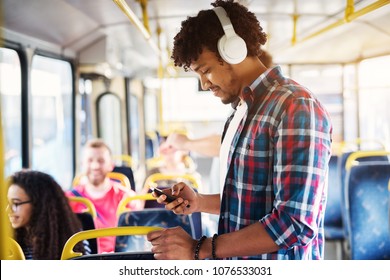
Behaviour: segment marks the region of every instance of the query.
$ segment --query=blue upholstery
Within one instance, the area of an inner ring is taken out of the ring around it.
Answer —
[[[331,156],[329,163],[328,184],[328,194],[327,205],[324,220],[324,224],[325,238],[328,240],[344,240],[344,233],[341,209],[342,209],[342,195],[340,177],[338,171],[338,163],[339,157],[334,155],[335,156]]]
[[[125,166],[115,166],[113,170],[113,172],[117,172],[123,174],[129,179],[131,187],[131,189],[135,191],[135,182],[133,172],[131,167]]]
[[[345,194],[347,210],[346,220],[347,224],[352,259],[390,259],[390,239],[388,209],[389,209],[388,188],[388,184],[390,176],[390,163],[386,162],[369,162],[365,163],[360,163],[356,166],[352,166],[346,177],[345,190]]]
[[[145,140],[145,155],[146,159],[150,159],[155,157],[158,155],[159,143],[157,136],[152,138],[151,137],[151,136],[147,134]]]
[[[202,214],[201,212],[191,213],[191,217],[193,221],[193,222],[195,237],[195,238],[199,239],[202,235]],[[147,209],[152,209],[161,208],[165,209],[165,205],[159,203],[155,200],[147,200],[146,199],[144,208]],[[167,187],[166,185],[158,185],[159,189],[163,189]],[[173,181],[171,182],[175,183],[177,182]],[[197,191],[196,189],[193,190]],[[148,191],[151,192],[151,190]]]
[[[346,164],[348,157],[354,152],[347,152],[342,154],[339,160],[338,166],[339,178],[341,178],[341,201],[344,202],[346,201],[345,192],[346,188],[345,184],[346,180],[346,175],[347,171],[346,168]],[[374,162],[378,161],[382,162],[388,162],[389,160],[387,156],[369,156],[367,157],[357,158],[356,161],[361,162]],[[342,203],[342,212],[341,210],[342,216],[343,224],[346,225],[347,221],[347,211],[345,203]],[[348,226],[344,226],[344,235],[346,239],[348,236],[348,231],[347,227]]]
[[[191,215],[177,215],[171,211],[164,208],[156,208],[154,209],[147,209],[136,211],[130,211],[121,214],[118,221],[118,226],[157,226],[165,228],[180,226],[194,238],[200,238],[197,236],[201,235],[201,230],[199,234],[195,230],[195,223],[200,223],[195,214],[201,214],[199,213],[195,213]],[[146,240],[145,236],[116,236],[116,243],[115,252],[141,251],[146,251],[150,250],[150,243]]]

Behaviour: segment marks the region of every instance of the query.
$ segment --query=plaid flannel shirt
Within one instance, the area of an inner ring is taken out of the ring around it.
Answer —
[[[272,253],[254,256],[241,257],[233,259],[322,259],[324,242],[323,221],[326,203],[328,163],[331,152],[331,122],[327,112],[317,99],[305,88],[294,81],[283,76],[278,65],[260,76],[252,85],[256,84],[253,89],[246,87],[243,91],[243,99],[249,106],[245,123],[241,122],[233,138],[229,152],[227,173],[222,195],[218,234],[236,231],[256,222],[260,222],[280,249]]]

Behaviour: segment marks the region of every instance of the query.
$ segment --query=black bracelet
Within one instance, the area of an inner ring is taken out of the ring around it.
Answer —
[[[198,241],[195,249],[194,259],[197,260],[199,260],[199,256],[200,248],[202,244],[206,238],[206,236],[202,236]]]
[[[218,234],[214,234],[212,238],[212,257],[215,261],[217,259],[216,252],[216,240],[218,236]]]

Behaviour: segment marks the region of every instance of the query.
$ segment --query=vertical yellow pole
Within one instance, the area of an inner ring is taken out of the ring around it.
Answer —
[[[7,187],[5,183],[4,172],[5,163],[4,162],[5,157],[4,150],[4,140],[2,128],[1,105],[1,95],[0,97],[0,259],[3,260],[8,258],[9,254],[9,244],[8,240],[11,235],[10,227],[8,222],[8,218],[5,210],[7,202]]]
[[[1,100],[1,94],[0,96],[0,259],[3,260],[8,258],[9,254],[9,244],[8,240],[11,235],[10,227],[8,222],[8,218],[5,210],[7,202],[7,188],[5,184],[4,172],[5,166],[4,159],[5,161],[4,146],[4,140],[2,128]],[[2,26],[3,20],[3,16],[4,15],[0,14],[0,26]],[[1,6],[3,2],[0,2],[0,11],[4,11]],[[2,40],[0,40],[0,47],[4,46]]]
[[[354,0],[347,0],[346,3],[345,15],[344,18],[345,22],[350,22],[351,20],[350,16],[354,13]]]
[[[158,98],[157,97],[158,103],[158,126],[158,130],[161,135],[164,131],[165,129],[164,127],[163,114],[162,95],[162,82],[164,75],[164,68],[162,58],[160,55],[159,59],[159,63],[157,71],[157,76],[159,81]],[[161,49],[161,45],[160,47],[161,41],[160,37],[162,31],[160,26],[159,25],[157,29],[158,41],[158,46],[160,50]]]

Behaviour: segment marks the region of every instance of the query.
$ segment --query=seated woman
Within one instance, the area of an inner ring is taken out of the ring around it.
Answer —
[[[63,247],[70,236],[79,231],[82,227],[78,218],[72,211],[69,205],[68,200],[59,184],[49,175],[37,171],[24,170],[15,173],[9,177],[8,200],[7,210],[10,222],[15,232],[14,238],[21,246],[27,259],[60,260]],[[89,248],[86,241],[76,245],[75,251],[81,252],[85,254],[89,253]]]

